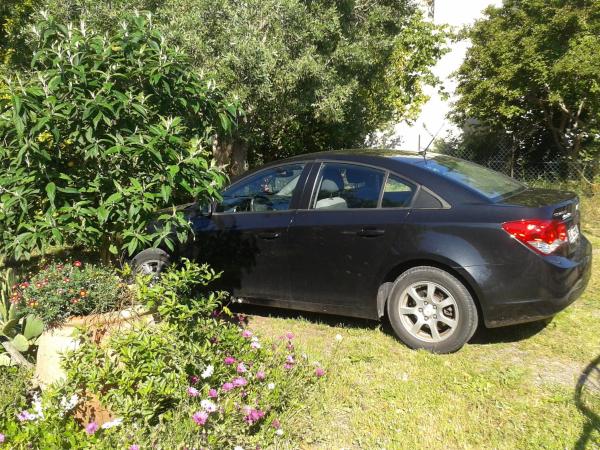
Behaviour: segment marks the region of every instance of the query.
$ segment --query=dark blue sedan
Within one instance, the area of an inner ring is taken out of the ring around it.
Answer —
[[[549,318],[575,300],[584,291],[591,274],[591,245],[580,232],[579,200],[573,192],[532,189],[513,179],[470,162],[443,155],[411,153],[385,150],[363,150],[308,154],[266,165],[236,180],[222,192],[222,200],[209,206],[192,204],[185,208],[196,237],[170,253],[165,249],[148,249],[135,256],[133,263],[142,273],[160,272],[165,265],[181,257],[210,263],[216,270],[223,270],[222,287],[246,302],[279,307],[375,319],[387,316],[398,337],[408,346],[438,352],[455,352],[471,338],[481,320],[488,328]]]

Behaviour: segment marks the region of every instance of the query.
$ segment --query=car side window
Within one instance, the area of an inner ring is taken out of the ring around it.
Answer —
[[[241,212],[260,212],[290,209],[290,204],[305,164],[293,164],[266,169],[259,172],[247,179],[233,185],[225,190],[222,194],[223,200],[217,205],[216,212],[236,213]]]
[[[398,177],[390,174],[385,184],[382,200],[382,208],[398,208],[407,207],[410,205],[415,189],[415,187]]]
[[[313,202],[313,209],[350,209],[377,208],[385,173],[384,171],[356,165],[333,163],[325,163],[321,169],[317,182],[318,189],[316,197]]]

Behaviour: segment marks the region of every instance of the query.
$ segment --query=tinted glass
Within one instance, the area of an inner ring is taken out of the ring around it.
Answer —
[[[458,182],[482,194],[492,200],[498,200],[526,189],[523,184],[501,173],[486,168],[474,163],[452,157],[441,155],[418,162],[416,164],[440,175]]]
[[[296,164],[292,165],[282,166],[261,171],[247,179],[235,184],[224,191],[222,201],[217,207],[217,212],[259,212],[289,209],[292,198],[297,186],[301,174],[304,168],[304,164]]]
[[[401,207],[409,207],[414,191],[414,187],[413,187],[403,180],[395,176],[391,175],[387,179],[382,200],[382,207],[386,208]]]
[[[314,209],[343,209],[374,208],[378,207],[378,202],[382,187],[385,172],[365,167],[345,164],[327,163],[322,168],[317,182],[318,192],[314,205]]]

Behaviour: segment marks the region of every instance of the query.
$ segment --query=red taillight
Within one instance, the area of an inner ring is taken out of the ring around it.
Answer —
[[[568,243],[567,228],[565,224],[558,220],[533,220],[523,220],[503,223],[502,226],[504,230],[512,236],[539,253],[547,255],[552,253],[564,244]]]

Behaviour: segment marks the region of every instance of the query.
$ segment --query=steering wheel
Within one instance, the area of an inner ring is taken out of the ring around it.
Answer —
[[[273,210],[273,204],[269,198],[270,197],[264,196],[266,195],[257,194],[251,198],[249,207],[249,211],[256,211],[255,207],[255,203],[257,199],[261,199],[265,201],[264,203],[262,202],[258,202],[258,204],[262,205],[267,206],[267,210]]]

